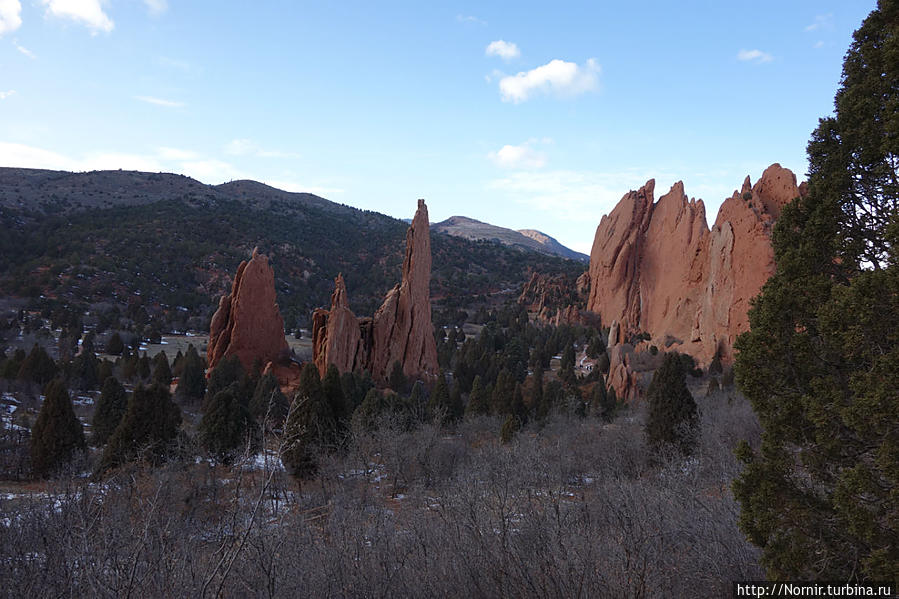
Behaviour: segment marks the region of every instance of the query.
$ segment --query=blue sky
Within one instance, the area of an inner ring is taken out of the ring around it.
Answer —
[[[688,195],[705,200],[708,220],[748,173],[755,181],[767,165],[777,161],[805,178],[805,147],[819,117],[829,114],[852,31],[875,6],[874,0],[765,1],[434,3],[410,2],[240,2],[189,0],[0,0],[0,166],[87,170],[120,168],[183,173],[210,184],[247,177],[293,191],[310,191],[337,202],[409,218],[419,197],[427,198],[432,222],[459,214],[511,228],[537,228],[586,253],[600,219],[624,193],[655,177],[657,196],[682,179]]]

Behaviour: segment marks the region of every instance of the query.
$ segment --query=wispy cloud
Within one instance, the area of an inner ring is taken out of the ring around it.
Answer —
[[[165,56],[159,56],[156,61],[161,65],[177,69],[186,72],[190,71],[191,67],[190,63],[186,61]]]
[[[821,15],[816,15],[812,23],[811,23],[804,28],[804,31],[809,32],[832,27],[833,17],[833,13],[829,13]]]
[[[520,51],[518,47],[515,43],[509,42],[502,40],[497,40],[492,42],[486,47],[485,54],[488,56],[497,56],[505,60],[511,60],[520,56]]]
[[[497,151],[488,153],[488,158],[499,167],[513,169],[538,169],[544,167],[547,161],[546,154],[536,149],[537,140],[532,139],[518,145],[505,145]]]
[[[773,56],[770,54],[757,49],[748,50],[742,49],[737,53],[737,59],[745,62],[766,63],[773,60]]]
[[[4,100],[15,94],[17,92],[14,90],[9,90],[7,91],[0,91],[0,100]]]
[[[456,18],[457,22],[468,24],[480,25],[481,26],[486,26],[487,22],[475,16],[458,14],[457,13]]]
[[[503,101],[517,103],[527,101],[533,94],[553,94],[559,96],[574,96],[598,88],[598,75],[600,71],[600,67],[596,60],[592,58],[587,60],[583,66],[557,59],[531,70],[504,77],[498,82]]]
[[[22,46],[15,40],[13,42],[14,47],[21,53],[29,58],[33,60],[36,59],[36,55],[28,49]]]
[[[183,102],[164,99],[151,96],[134,96],[135,99],[146,103],[169,108],[177,108],[186,106]]]
[[[823,40],[818,40],[813,46],[813,48],[818,49],[823,47],[825,45],[824,44]]]
[[[72,20],[89,28],[93,34],[100,32],[110,33],[114,27],[114,23],[104,11],[102,0],[40,0],[45,5],[47,14],[56,17]]]
[[[22,23],[21,16],[21,4],[19,0],[0,0],[0,36],[10,32],[14,31],[20,27]]]
[[[225,153],[234,156],[254,156],[264,158],[298,158],[299,154],[274,150],[265,149],[256,142],[250,139],[243,138],[241,139],[235,139],[226,144],[224,149]]]
[[[144,0],[144,4],[145,4],[150,15],[154,16],[158,16],[166,12],[168,8],[168,4],[167,0]]]

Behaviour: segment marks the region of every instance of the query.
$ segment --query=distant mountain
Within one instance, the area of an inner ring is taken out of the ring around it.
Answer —
[[[136,313],[142,307],[154,318],[171,323],[190,318],[183,328],[203,328],[239,264],[256,247],[268,255],[275,270],[279,306],[288,322],[306,323],[313,308],[327,305],[336,274],[343,272],[354,312],[371,315],[400,276],[407,224],[385,215],[342,205],[311,194],[286,192],[254,181],[237,181],[211,186],[181,175],[127,171],[66,172],[0,167],[0,297],[29,297],[38,305],[48,302]],[[532,272],[581,274],[585,266],[555,257],[447,235],[432,235],[432,301],[453,310],[469,304],[471,299],[518,288],[528,280]],[[410,200],[409,213],[414,212],[415,202]]]
[[[589,262],[589,256],[570,249],[559,243],[556,239],[537,230],[527,229],[517,231],[501,227],[463,216],[453,216],[443,221],[432,225],[433,230],[472,240],[485,240],[498,242],[504,245],[585,262]]]

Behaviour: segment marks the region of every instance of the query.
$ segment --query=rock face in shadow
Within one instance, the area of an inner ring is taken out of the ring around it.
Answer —
[[[733,343],[737,336],[748,329],[748,304],[775,270],[770,237],[773,225],[785,204],[804,193],[805,186],[797,186],[795,174],[777,164],[767,168],[754,187],[747,176],[741,189],[721,205],[714,226],[708,229],[703,201],[688,199],[681,182],[674,184],[670,191],[654,202],[654,181],[650,180],[641,189],[627,193],[609,215],[603,217],[597,229],[591,253],[589,276],[591,287],[586,309],[600,314],[604,322],[617,321],[614,338],[609,341],[610,346],[632,339],[638,332],[650,333],[651,343],[661,350],[676,350],[692,354],[700,365],[708,365],[717,354],[725,363],[733,360]],[[621,383],[620,395],[634,395],[623,372],[617,372],[612,378]],[[618,366],[627,368],[624,360],[618,360]]]
[[[250,260],[241,262],[232,284],[232,291],[220,299],[219,306],[211,321],[207,357],[210,371],[226,356],[236,355],[247,372],[251,371],[255,361],[263,368],[270,362],[286,360],[289,356],[289,349],[285,338],[283,320],[278,309],[274,284],[274,274],[266,256],[254,251]]]
[[[334,363],[341,372],[369,370],[375,381],[386,382],[394,362],[400,363],[406,376],[411,379],[434,380],[439,370],[432,323],[429,291],[431,267],[431,257],[428,212],[424,200],[419,200],[417,210],[406,235],[406,253],[404,258],[401,282],[388,292],[383,303],[372,318],[358,319],[350,311],[343,277],[337,277],[330,310],[316,310],[313,316],[313,352],[315,363],[321,373],[325,373],[329,364]]]

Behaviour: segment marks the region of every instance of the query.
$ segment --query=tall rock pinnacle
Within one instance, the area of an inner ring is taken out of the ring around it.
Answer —
[[[406,235],[406,248],[401,281],[390,291],[372,319],[357,319],[348,308],[345,285],[341,276],[337,277],[330,310],[317,310],[313,316],[313,350],[315,362],[322,375],[332,362],[342,371],[369,370],[376,381],[385,382],[395,361],[400,363],[407,377],[423,379],[429,381],[435,378],[439,368],[432,324],[429,291],[431,267],[431,256],[428,212],[424,200],[419,199],[417,210]]]
[[[219,306],[211,321],[207,357],[210,370],[225,356],[237,355],[246,371],[250,371],[257,359],[262,367],[289,351],[285,337],[283,321],[278,309],[274,284],[274,274],[266,256],[258,253],[258,249],[254,249],[251,259],[240,264],[232,284],[232,291],[220,299]]]

